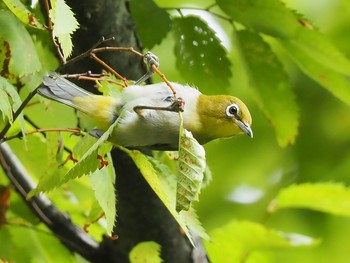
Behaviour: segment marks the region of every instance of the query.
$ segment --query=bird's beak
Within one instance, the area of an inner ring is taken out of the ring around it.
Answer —
[[[247,124],[239,120],[236,122],[237,124],[243,132],[247,134],[249,137],[253,138],[253,132],[249,124]]]

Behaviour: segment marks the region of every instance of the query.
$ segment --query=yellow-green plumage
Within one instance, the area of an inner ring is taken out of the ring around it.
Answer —
[[[197,131],[193,131],[194,136],[202,145],[214,139],[218,138],[222,138],[231,137],[238,134],[244,133],[238,125],[236,125],[234,119],[228,117],[225,114],[227,106],[236,103],[241,110],[239,114],[240,117],[243,122],[251,126],[252,121],[251,116],[248,109],[243,102],[239,99],[235,97],[226,95],[218,95],[208,96],[203,94],[198,98],[197,111],[200,119],[200,123],[205,124],[201,129]]]
[[[107,130],[111,124],[115,120],[116,114],[116,102],[115,98],[107,96],[93,95],[88,95],[90,96],[76,97],[72,99],[73,104],[79,109],[90,117],[95,121],[97,128],[103,130]]]

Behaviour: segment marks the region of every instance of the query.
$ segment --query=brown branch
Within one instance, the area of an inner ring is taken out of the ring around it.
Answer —
[[[127,87],[128,85],[127,79],[126,78],[122,76],[110,66],[102,60],[95,55],[95,53],[91,53],[90,56],[92,58],[104,67],[109,70],[109,71],[120,79],[124,82],[124,87]]]
[[[47,0],[45,0],[44,3],[47,16],[48,20],[48,28],[52,33],[53,27],[53,25],[49,15],[50,9],[49,1]]]
[[[57,43],[57,42],[53,33],[54,25],[51,20],[50,15],[50,10],[51,8],[48,0],[44,0],[45,9],[47,16],[48,23],[48,27],[47,28],[49,29],[51,37],[53,43],[58,56],[61,62],[64,64],[66,63],[66,60],[63,55],[60,47]]]
[[[77,252],[88,260],[93,261],[97,260],[102,255],[99,255],[99,244],[93,238],[88,235],[79,227],[73,224],[69,217],[56,208],[52,202],[44,195],[35,196],[28,201],[26,198],[29,192],[35,188],[35,184],[20,162],[6,143],[0,144],[0,164],[16,190],[27,204],[38,217],[61,241],[67,248]]]
[[[65,78],[73,78],[79,80],[86,80],[95,82],[98,81],[104,81],[115,84],[119,86],[124,87],[124,84],[121,83],[109,78],[102,78],[110,75],[105,71],[104,71],[101,73],[91,73],[91,71],[89,71],[84,73],[68,74],[62,74],[61,76]]]
[[[167,80],[166,76],[158,69],[156,65],[152,64],[151,66],[154,72],[156,72],[163,80],[168,86],[171,90],[175,99],[176,99],[176,92],[174,88],[171,83]]]

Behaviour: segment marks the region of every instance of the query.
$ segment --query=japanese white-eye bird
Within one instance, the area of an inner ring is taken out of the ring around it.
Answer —
[[[97,95],[90,93],[55,73],[51,73],[50,76],[45,77],[42,86],[37,90],[40,95],[72,107],[85,113],[93,119],[101,133],[109,128],[112,123],[119,117],[119,122],[109,139],[111,143],[130,148],[145,148],[163,150],[178,150],[180,120],[177,112],[166,110],[174,100],[174,95],[166,83],[160,83],[141,86],[134,85],[124,88],[120,97]],[[227,95],[214,95],[210,96],[202,94],[198,89],[189,86],[172,83],[178,97],[184,101],[183,122],[185,129],[189,130],[200,144],[204,144],[214,139],[230,137],[239,134],[245,133],[252,137],[254,137],[250,126],[252,121],[250,113],[245,104],[238,98]]]

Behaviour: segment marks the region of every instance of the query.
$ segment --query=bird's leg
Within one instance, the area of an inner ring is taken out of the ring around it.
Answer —
[[[148,67],[148,71],[139,79],[135,82],[135,85],[139,85],[145,81],[149,78],[154,74],[154,69],[153,71],[152,65],[156,65],[154,66],[158,68],[159,66],[159,61],[158,57],[151,52],[147,52],[144,56],[144,62],[147,66]]]
[[[140,105],[136,106],[133,108],[136,113],[141,116],[143,115],[142,112],[142,111],[146,109],[151,110],[159,110],[177,112],[183,112],[184,110],[185,101],[181,98],[177,98],[173,100],[173,101],[170,105],[165,107],[149,106]]]

